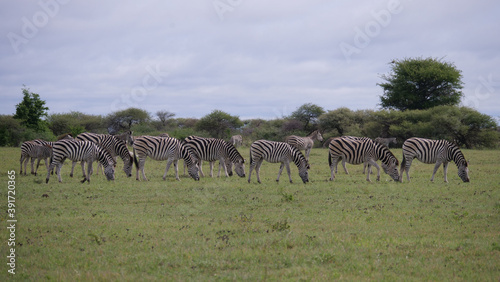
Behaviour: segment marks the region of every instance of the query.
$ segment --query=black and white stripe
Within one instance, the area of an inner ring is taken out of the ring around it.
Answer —
[[[322,141],[323,141],[323,138],[318,129],[313,132],[306,137],[302,137],[294,135],[289,136],[285,138],[285,143],[287,143],[295,147],[300,150],[305,150],[305,156],[306,160],[309,160],[309,156],[310,152],[313,147],[314,143],[315,140]]]
[[[257,176],[257,181],[261,183],[259,172],[260,172],[260,168],[264,160],[265,160],[271,163],[276,163],[280,162],[281,164],[277,179],[277,183],[284,167],[286,167],[290,182],[292,183],[290,168],[289,164],[292,162],[298,167],[299,175],[304,183],[309,182],[308,173],[309,165],[303,154],[296,148],[286,143],[264,140],[259,140],[252,143],[250,149],[250,165],[248,182],[250,183],[252,170],[255,168]]]
[[[47,144],[45,145],[41,145],[33,141],[27,141],[22,143],[21,148],[20,166],[21,166],[20,170],[20,174],[23,175],[23,161],[24,163],[24,174],[25,176],[27,171],[26,168],[29,159],[31,159],[31,174],[37,175],[37,171],[41,160],[44,159],[47,170],[49,169],[49,163],[48,158],[49,160],[52,154],[52,150],[51,146]],[[37,163],[36,170],[34,170],[34,162],[37,158]]]
[[[147,180],[144,171],[144,165],[147,157],[160,161],[167,160],[167,164],[163,178],[165,181],[169,167],[173,162],[174,165],[176,180],[180,180],[178,173],[178,161],[181,157],[188,167],[188,171],[191,177],[196,180],[199,180],[198,170],[198,166],[192,153],[187,146],[183,145],[178,139],[170,137],[141,136],[135,138],[133,147],[134,153],[134,160],[136,164],[136,179],[140,181],[139,174],[139,169],[142,173],[142,179]]]
[[[397,182],[399,179],[398,167],[399,163],[397,159],[386,146],[379,144],[368,138],[344,136],[332,139],[329,145],[329,164],[331,171],[331,176],[330,180],[334,180],[335,176],[334,171],[337,165],[338,160],[342,158],[343,165],[346,173],[348,173],[344,163],[346,162],[357,165],[358,164],[366,163],[375,167],[378,172],[377,177],[377,181],[380,180],[380,169],[376,161],[381,159],[383,171],[392,177]],[[370,169],[367,170],[367,181],[370,181]]]
[[[88,165],[87,174],[82,181],[83,184],[86,181],[90,182],[90,177],[92,169],[92,164],[96,159],[103,165],[105,174],[108,180],[114,180],[114,169],[115,163],[112,157],[108,151],[102,149],[93,142],[73,140],[61,140],[54,143],[52,150],[53,152],[49,171],[55,167],[59,182],[63,182],[60,173],[62,165],[66,158],[67,158],[73,161],[82,161],[87,162]],[[47,173],[46,183],[49,183],[50,172]]]
[[[124,165],[123,170],[128,177],[132,176],[131,175],[133,163],[133,159],[130,155],[125,142],[126,142],[128,137],[131,133],[130,131],[120,135],[110,135],[104,134],[88,133],[88,132],[79,134],[76,138],[76,140],[93,142],[103,149],[108,151],[112,156],[115,160],[117,155],[123,160]],[[70,176],[72,177],[74,168],[76,162],[73,163]],[[100,163],[98,166],[97,175],[100,169]],[[83,163],[82,166],[82,171],[85,176],[85,172],[83,169]]]
[[[443,140],[433,140],[413,137],[405,141],[403,145],[403,159],[401,165],[401,182],[403,177],[403,170],[406,171],[407,179],[410,182],[409,171],[413,159],[416,158],[420,161],[427,164],[435,164],[434,170],[431,179],[432,182],[440,165],[443,164],[444,174],[444,181],[447,182],[447,169],[450,161],[454,161],[458,168],[458,175],[465,183],[470,181],[468,173],[468,164],[462,152],[456,144]]]
[[[192,151],[196,156],[199,165],[200,173],[203,177],[203,173],[201,169],[201,161],[205,161],[214,162],[219,160],[219,175],[220,177],[221,166],[224,167],[225,175],[229,177],[228,171],[232,171],[231,165],[234,165],[235,172],[241,177],[245,177],[244,159],[234,146],[228,142],[222,139],[210,138],[206,138],[194,136],[189,136],[184,139],[184,144],[190,147]],[[211,176],[212,172],[213,164],[211,164]]]

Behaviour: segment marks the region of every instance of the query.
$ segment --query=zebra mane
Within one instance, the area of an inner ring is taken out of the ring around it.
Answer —
[[[240,160],[236,158],[240,158],[242,163],[246,162],[245,161],[244,159],[236,148],[230,143],[225,140],[221,139],[223,143],[225,146],[227,150],[228,156],[233,162],[238,161]]]
[[[463,166],[468,167],[468,164],[465,158],[465,157],[457,144],[453,142],[449,142],[448,140],[449,155],[449,157],[451,153],[451,156],[457,167]]]
[[[383,144],[378,143],[373,141],[374,147],[375,145],[375,150],[377,151],[381,150],[382,151],[382,155],[378,157],[380,158],[382,162],[387,163],[388,160],[392,158],[394,158],[396,161],[396,165],[399,165],[399,161],[396,157],[390,150],[388,147]]]
[[[291,148],[293,160],[297,167],[300,167],[303,162],[308,169],[309,167],[309,165],[305,157],[300,150],[293,146],[288,146]]]

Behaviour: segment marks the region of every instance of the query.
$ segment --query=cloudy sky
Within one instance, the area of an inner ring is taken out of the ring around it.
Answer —
[[[48,114],[74,111],[102,115],[132,107],[142,108],[153,114],[161,109],[173,112],[178,117],[201,117],[217,109],[244,119],[255,118],[273,119],[288,115],[304,103],[313,103],[330,111],[344,106],[353,109],[378,109],[382,88],[376,84],[382,82],[380,75],[390,72],[389,62],[395,59],[431,57],[454,63],[463,76],[465,98],[462,103],[494,117],[500,117],[500,2],[496,0],[474,1],[385,0],[381,1],[313,0],[304,1],[220,0],[173,1],[129,1],[21,0],[0,2],[0,114],[13,114],[17,103],[21,102],[23,85],[40,95],[50,109]]]

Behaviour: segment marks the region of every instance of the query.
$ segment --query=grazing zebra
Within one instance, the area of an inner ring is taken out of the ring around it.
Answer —
[[[88,132],[79,134],[76,138],[76,140],[93,142],[110,153],[114,159],[118,156],[123,160],[124,164],[123,170],[128,177],[130,177],[132,173],[133,159],[130,155],[125,143],[124,139],[128,138],[130,131],[129,132],[121,135],[121,137],[117,137],[117,135],[97,134]],[[74,169],[76,162],[73,162],[70,177],[72,177]],[[84,165],[82,162],[82,172],[85,177]],[[100,163],[98,166],[97,175],[100,169]]]
[[[48,170],[49,166],[49,162],[47,159],[51,158],[52,153],[52,149],[50,145],[41,145],[33,141],[27,141],[22,143],[21,147],[20,170],[20,174],[23,175],[23,161],[24,163],[24,174],[25,176],[27,171],[26,167],[29,159],[31,158],[31,174],[37,175],[37,171],[41,160],[43,159],[45,161],[45,165]],[[38,160],[36,170],[34,170],[34,162],[36,158]]]
[[[305,156],[306,160],[309,160],[309,155],[312,148],[315,140],[322,141],[323,141],[322,134],[318,131],[320,130],[316,130],[310,134],[306,137],[303,137],[292,135],[285,138],[285,143],[287,143],[295,147],[300,150],[305,150]]]
[[[204,175],[201,168],[201,160],[212,162],[210,176],[213,174],[213,162],[219,160],[219,172],[218,176],[220,176],[221,166],[224,167],[226,177],[229,177],[228,170],[232,172],[231,166],[234,165],[235,172],[241,177],[245,177],[244,159],[233,145],[223,139],[207,138],[192,136],[184,138],[184,143],[189,146],[197,158],[200,172],[203,177]]]
[[[410,182],[409,171],[413,159],[416,158],[420,161],[427,164],[435,163],[434,170],[431,179],[432,182],[440,165],[443,164],[444,174],[444,181],[447,182],[447,170],[449,162],[453,160],[458,168],[458,175],[465,183],[470,181],[468,173],[468,163],[465,159],[464,155],[456,144],[443,140],[433,140],[413,137],[405,141],[403,145],[403,159],[401,165],[401,183],[403,179],[403,171],[406,171],[407,180]]]
[[[55,142],[42,140],[43,139],[36,139],[31,141],[29,141],[35,143],[36,145],[43,146],[51,148]],[[50,149],[50,154],[48,157],[44,158],[36,158],[38,159],[36,169],[34,174],[36,175],[41,160],[43,159],[47,168],[47,170],[50,164],[50,158],[52,154],[52,149]],[[75,139],[71,136],[72,135],[68,133],[66,134],[60,135],[57,140],[69,139],[71,140]],[[32,175],[33,173],[33,167],[34,159],[35,158],[31,157]],[[44,155],[48,155],[48,152],[45,152]],[[45,150],[47,149],[42,149]]]
[[[385,138],[377,137],[374,141],[386,146],[388,148],[391,143],[393,144],[397,144],[397,142],[396,138],[392,137],[393,138]]]
[[[377,180],[378,182],[380,179],[380,169],[376,161],[380,159],[382,162],[382,167],[385,173],[391,176],[397,182],[399,179],[398,167],[399,163],[396,157],[392,154],[388,148],[367,138],[347,137],[339,137],[332,140],[329,145],[329,164],[331,171],[331,176],[330,181],[335,179],[334,170],[339,159],[342,158],[343,165],[346,173],[348,173],[344,163],[356,164],[367,163],[378,169]],[[367,176],[367,181],[370,181],[370,169],[368,169]]]
[[[81,182],[83,183],[87,180],[90,184],[90,177],[92,169],[92,165],[95,160],[97,160],[104,166],[104,173],[108,180],[114,180],[115,162],[110,153],[106,150],[102,149],[94,143],[89,141],[67,140],[62,140],[55,142],[52,148],[53,153],[49,170],[47,174],[46,183],[49,183],[50,172],[55,166],[59,182],[62,182],[62,180],[60,172],[62,165],[66,158],[75,161],[85,161],[88,165],[87,174]]]
[[[176,180],[180,180],[178,173],[178,159],[183,158],[188,167],[188,171],[191,177],[196,180],[199,180],[198,170],[198,166],[192,153],[187,146],[183,145],[178,139],[170,137],[140,136],[135,139],[133,147],[134,153],[134,161],[136,165],[136,180],[140,180],[139,175],[139,169],[142,173],[142,178],[147,181],[144,171],[144,165],[147,157],[160,161],[167,160],[167,164],[163,178],[164,181],[170,166],[173,162],[174,165]]]
[[[276,163],[281,162],[280,169],[276,181],[278,182],[283,169],[285,166],[289,177],[290,183],[292,183],[290,168],[290,162],[294,162],[299,171],[299,175],[304,183],[309,182],[308,175],[309,164],[303,154],[295,147],[283,142],[279,142],[264,140],[259,140],[252,143],[250,149],[250,165],[248,182],[250,183],[252,170],[255,168],[258,183],[261,183],[259,172],[260,172],[260,168],[264,160],[265,160],[271,163]]]
[[[243,140],[242,136],[240,135],[235,135],[231,137],[230,142],[235,148],[242,146]]]

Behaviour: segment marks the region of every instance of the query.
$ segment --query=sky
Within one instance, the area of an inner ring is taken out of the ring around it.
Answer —
[[[181,118],[200,118],[217,109],[244,119],[272,119],[286,117],[303,104],[310,103],[320,106],[326,111],[344,107],[354,110],[380,109],[382,75],[390,72],[390,62],[397,59],[431,57],[452,63],[462,72],[464,85],[462,104],[499,120],[500,109],[500,1],[432,0],[335,1],[319,0],[298,1],[228,0],[163,1],[130,1],[21,0],[0,2],[0,115],[15,114],[15,107],[22,99],[22,88],[26,87],[46,101],[50,114],[78,111],[86,114],[103,115],[133,107],[144,109],[154,116],[157,111],[168,111]]]

